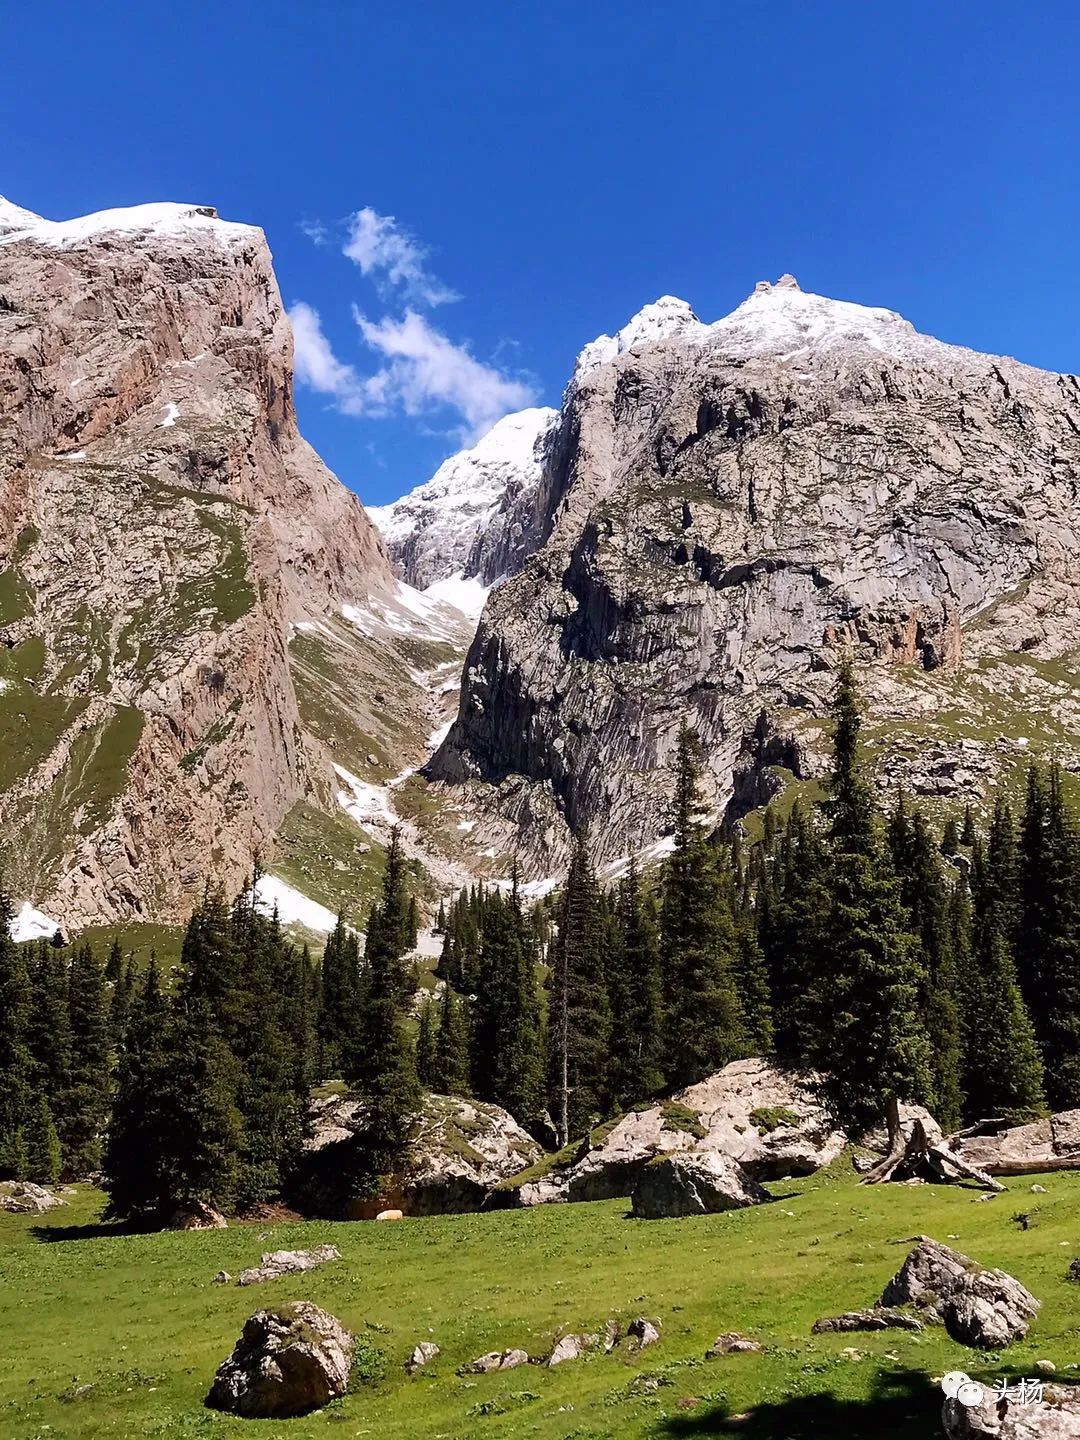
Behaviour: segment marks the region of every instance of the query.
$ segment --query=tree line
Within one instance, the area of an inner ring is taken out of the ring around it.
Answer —
[[[717,834],[703,811],[701,746],[685,726],[675,752],[669,857],[646,876],[631,862],[617,883],[603,887],[579,836],[560,892],[529,908],[515,874],[508,888],[474,886],[440,909],[439,992],[415,1004],[416,905],[397,835],[389,847],[380,898],[367,918],[366,941],[340,917],[318,964],[255,905],[253,883],[232,906],[209,892],[188,922],[179,966],[164,977],[153,959],[141,970],[114,945],[103,965],[87,946],[15,945],[8,937],[9,903],[0,896],[0,1174],[44,1180],[101,1174],[113,1216],[142,1223],[173,1223],[200,1205],[248,1211],[288,1194],[308,1131],[312,1087],[334,1079],[365,1102],[365,1127],[349,1181],[355,1194],[372,1193],[399,1157],[428,1089],[498,1103],[543,1141],[560,1147],[601,1120],[701,1079],[735,1059],[753,1055],[823,1072],[837,1117],[855,1132],[877,1123],[890,1096],[926,1104],[946,1126],[995,1115],[1019,1118],[1080,1105],[1080,838],[1056,767],[1030,769],[1019,815],[1001,798],[984,825],[969,811],[938,833],[923,812],[903,797],[884,815],[859,758],[860,717],[853,677],[846,667],[837,680],[830,796],[822,807],[794,806],[784,821],[769,806],[758,842]]]

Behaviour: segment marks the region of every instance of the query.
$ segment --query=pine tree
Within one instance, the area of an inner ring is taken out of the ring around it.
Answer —
[[[434,929],[434,933],[439,934],[445,934],[447,919],[444,899],[440,898],[436,922]]]
[[[322,1079],[336,1078],[355,1063],[361,1025],[361,989],[359,943],[355,933],[348,928],[343,914],[339,913],[335,928],[327,940],[321,965],[321,994],[317,1021],[318,1041],[318,1072]]]
[[[26,1037],[32,1060],[32,1082],[34,1090],[48,1100],[52,1119],[63,1110],[71,1085],[72,1044],[69,993],[68,964],[63,953],[42,942],[37,947],[29,968],[31,1000]]]
[[[111,985],[116,985],[120,980],[124,971],[123,958],[118,936],[113,938],[105,966],[104,977],[106,982]]]
[[[408,896],[399,834],[395,828],[388,850],[380,903],[373,911],[366,948],[366,982],[362,999],[360,1044],[351,1059],[345,1076],[367,1100],[368,1118],[365,1136],[371,1173],[359,1179],[362,1184],[391,1171],[407,1140],[422,1099],[413,1048],[404,1028],[405,975],[404,956],[408,941]]]
[[[65,1172],[81,1178],[100,1167],[102,1139],[110,1108],[110,1037],[106,991],[102,969],[88,945],[78,946],[73,955],[68,973],[71,1044],[70,1083],[56,1116],[63,1151]]]
[[[552,948],[548,1016],[549,1095],[560,1145],[566,1145],[570,1136],[588,1129],[604,1111],[610,1023],[600,943],[599,895],[596,880],[584,841],[580,837],[575,841],[561,907],[557,935]]]
[[[654,902],[643,895],[634,857],[619,890],[616,907],[615,939],[610,952],[608,979],[609,1001],[612,1018],[610,1091],[615,1105],[622,1110],[642,1101],[659,1091],[663,1085],[660,1047],[663,1016],[658,927]]]
[[[666,868],[661,919],[661,948],[667,968],[666,1054],[668,1082],[688,1085],[719,1069],[744,1052],[745,1038],[734,977],[738,946],[730,887],[724,884],[715,849],[708,842],[700,821],[700,746],[696,735],[684,723],[678,738],[674,803],[675,848]]]
[[[758,938],[765,960],[772,1006],[775,1051],[787,1064],[797,1066],[813,1063],[825,1051],[831,1023],[827,989],[823,979],[828,951],[827,933],[829,896],[826,882],[828,867],[822,838],[812,818],[796,800],[774,861],[764,860],[756,889]]]
[[[112,1045],[118,1052],[123,1046],[131,1007],[137,984],[137,974],[134,957],[130,957],[114,985],[109,1005],[109,1032]]]
[[[26,1136],[32,1105],[31,1079],[33,1059],[26,1040],[31,1011],[31,989],[23,950],[10,939],[10,925],[14,914],[6,894],[0,894],[0,1177],[25,1178],[28,1161]]]
[[[926,1103],[932,1096],[932,1058],[918,1008],[927,985],[917,940],[909,933],[888,854],[882,844],[870,791],[859,764],[857,751],[860,722],[852,668],[846,662],[839,675],[834,708],[835,727],[828,882],[829,896],[827,968],[819,980],[826,987],[819,997],[821,1007],[831,1010],[832,1022],[828,1043],[814,1059],[830,1072],[834,1104],[840,1118],[853,1128],[866,1128],[880,1120],[888,1098]]]
[[[946,857],[954,857],[960,852],[960,835],[955,818],[949,815],[943,829],[940,845],[940,853]]]
[[[165,1114],[167,1130],[161,1150],[164,1184],[159,1213],[168,1222],[186,1215],[200,1204],[227,1211],[235,1204],[244,1134],[243,1119],[236,1103],[240,1077],[238,1064],[217,1028],[207,999],[182,999],[166,1031]]]
[[[1080,1107],[1080,831],[1066,808],[1059,766],[1053,765],[1045,776],[1032,766],[1022,832],[1022,920],[1017,933],[1017,952],[1022,986],[1044,1060],[1047,1096],[1053,1110]]]
[[[978,919],[974,926],[967,888],[961,880],[954,889],[951,905],[953,945],[957,963],[961,1048],[961,1080],[966,1118],[972,1121],[1006,1116],[1024,1122],[1043,1110],[1042,1064],[1031,1021],[1023,1002],[1007,937],[1007,900],[994,889],[995,879],[977,837],[973,849],[973,884],[978,901]]]
[[[889,840],[893,864],[899,880],[901,900],[907,911],[909,925],[920,942],[924,987],[920,1003],[922,1021],[930,1045],[933,1073],[932,1103],[936,1117],[946,1130],[956,1129],[960,1118],[960,1025],[956,993],[957,983],[949,911],[949,898],[937,849],[924,815],[917,810],[909,814],[902,796],[889,825]]]
[[[421,1001],[418,1017],[416,1044],[416,1072],[420,1084],[430,1091],[436,1089],[436,1037],[434,1013],[436,1006],[430,995],[425,995]]]
[[[125,1048],[118,1065],[116,1092],[103,1157],[104,1185],[109,1197],[108,1216],[137,1223],[164,1220],[169,1204],[169,1082],[169,1055],[166,1042],[167,1014],[159,983],[156,956],[151,955],[141,993],[134,997],[126,1035]]]
[[[439,1094],[470,1096],[469,1070],[468,1022],[459,1000],[450,986],[446,985],[439,1006],[438,1024],[435,1036],[435,1053],[431,1088]]]
[[[26,1175],[30,1180],[43,1185],[53,1185],[59,1180],[62,1172],[61,1145],[46,1096],[41,1094],[30,1108],[24,1134],[26,1157]]]

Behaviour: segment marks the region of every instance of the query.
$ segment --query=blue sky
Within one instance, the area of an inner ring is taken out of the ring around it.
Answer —
[[[410,488],[500,407],[557,402],[577,349],[664,292],[685,297],[707,321],[730,311],[759,280],[792,271],[805,289],[896,309],[929,333],[1055,369],[1080,369],[1080,7],[1072,0],[875,4],[845,0],[655,4],[637,0],[464,5],[262,0],[13,4],[5,4],[5,80],[0,95],[0,194],[54,219],[147,200],[195,200],[267,230],[286,303],[302,305],[307,374],[324,388],[298,390],[302,428],[338,474],[367,500],[381,502]]]

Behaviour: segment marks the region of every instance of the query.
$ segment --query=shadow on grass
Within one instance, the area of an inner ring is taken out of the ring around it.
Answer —
[[[96,1221],[82,1224],[54,1225],[34,1225],[29,1227],[28,1232],[36,1240],[41,1243],[86,1240],[101,1238],[127,1236],[143,1233],[152,1233],[161,1227],[142,1227],[124,1222]]]
[[[841,1440],[925,1440],[940,1433],[941,1393],[922,1372],[903,1370],[879,1374],[870,1397],[863,1400],[839,1397],[827,1392],[797,1396],[787,1400],[760,1405],[745,1414],[736,1414],[724,1406],[668,1418],[656,1433],[678,1440],[690,1440],[694,1437],[727,1436],[745,1440]]]

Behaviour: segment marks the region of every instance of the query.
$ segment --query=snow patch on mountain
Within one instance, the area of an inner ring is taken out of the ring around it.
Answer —
[[[477,545],[496,524],[507,502],[535,489],[539,479],[546,442],[557,421],[558,411],[538,406],[502,417],[476,445],[447,459],[430,479],[390,505],[367,507],[367,513],[381,531],[392,556],[408,582],[420,590],[453,578],[489,580],[495,576],[485,573],[485,548]]]
[[[26,900],[10,922],[10,934],[13,941],[20,942],[52,937],[60,927],[58,922],[34,907],[30,902]]]
[[[694,341],[704,340],[709,328],[702,323],[686,301],[667,295],[643,307],[613,336],[602,334],[584,346],[576,361],[571,385],[578,383],[587,373],[629,351],[650,346],[675,336]]]
[[[259,233],[255,227],[220,220],[214,207],[162,202],[106,210],[63,221],[48,220],[7,200],[0,195],[0,245],[14,244],[24,240],[54,248],[73,249],[95,242],[107,233],[118,233],[131,237],[141,233],[182,235],[197,232],[208,233],[223,246],[240,239],[248,239]]]
[[[256,883],[255,892],[256,909],[269,916],[276,910],[280,923],[285,926],[296,924],[317,933],[328,933],[335,928],[337,918],[334,913],[277,877],[269,874],[262,874]]]

